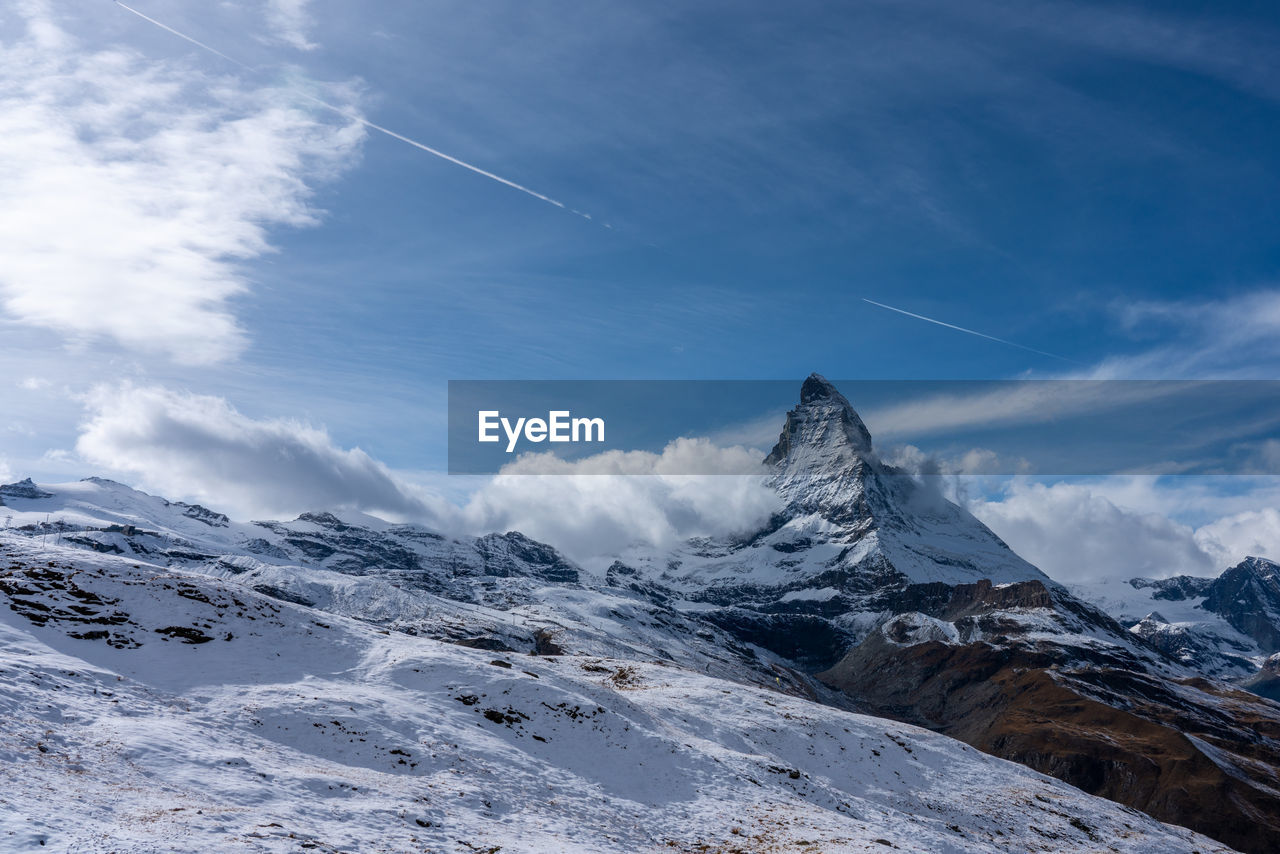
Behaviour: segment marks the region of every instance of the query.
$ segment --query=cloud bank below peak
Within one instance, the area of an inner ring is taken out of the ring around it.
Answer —
[[[546,454],[525,454],[493,478],[457,478],[448,485],[461,490],[447,499],[384,465],[361,449],[340,447],[325,430],[291,418],[250,418],[221,397],[127,384],[98,386],[86,397],[86,416],[75,448],[80,461],[169,498],[197,501],[240,518],[289,518],[308,510],[359,511],[395,520],[417,522],[452,535],[516,531],[552,545],[579,561],[615,555],[632,545],[669,546],[691,537],[740,532],[764,523],[779,506],[779,498],[758,476],[742,475],[750,463],[759,464],[761,452],[740,447],[722,447],[706,439],[678,439],[658,453],[612,451],[568,463]]]
[[[359,448],[343,449],[324,430],[292,419],[255,419],[245,416],[220,397],[125,384],[96,387],[87,398],[87,418],[76,445],[77,454],[90,464],[141,478],[141,485],[167,496],[193,499],[246,516],[290,516],[304,510],[347,509],[381,514],[398,519],[419,519],[432,515],[426,502],[382,464]]]
[[[1164,478],[1149,476],[1115,476],[1078,482],[1045,483],[1025,478],[1007,479],[998,494],[981,497],[955,496],[1017,552],[1059,582],[1070,583],[1141,577],[1166,578],[1174,575],[1213,576],[1250,555],[1280,560],[1280,479],[1273,476],[1255,478],[1243,485],[1237,477]]]
[[[765,485],[761,451],[737,446],[724,447],[706,438],[681,438],[668,443],[659,453],[609,451],[571,462],[546,454],[525,454],[477,489],[456,515],[457,523],[473,534],[513,530],[552,544],[580,561],[612,557],[635,545],[669,547],[692,537],[743,533],[761,527],[783,504],[777,493]],[[761,475],[742,474],[755,467]]]

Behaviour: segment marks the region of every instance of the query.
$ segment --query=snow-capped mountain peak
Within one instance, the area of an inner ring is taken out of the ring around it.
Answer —
[[[775,536],[795,538],[793,529],[804,530],[807,540],[823,539],[852,549],[841,554],[835,565],[859,567],[858,575],[889,573],[909,582],[970,583],[986,577],[997,583],[1027,580],[1049,581],[1043,574],[1011,552],[1001,540],[968,512],[946,499],[934,487],[879,461],[869,431],[850,402],[825,378],[814,372],[802,383],[799,404],[788,412],[779,440],[764,462],[774,468],[771,483],[785,501],[787,525]]]
[[[871,529],[873,516],[892,515],[892,502],[880,500],[874,508],[868,501],[884,496],[877,476],[885,471],[875,456],[870,433],[850,402],[824,377],[814,372],[802,384],[799,404],[788,412],[778,441],[764,462],[774,470],[772,485],[787,503],[788,515],[793,517],[813,515],[847,529],[856,539]]]
[[[800,404],[789,412],[779,440],[765,460],[766,464],[795,468],[798,464],[820,462],[823,458],[812,452],[818,449],[824,449],[840,460],[851,455],[864,456],[871,454],[872,444],[870,433],[848,400],[827,380],[815,372],[802,383]]]

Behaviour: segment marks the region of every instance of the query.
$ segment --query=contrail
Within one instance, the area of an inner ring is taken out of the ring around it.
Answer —
[[[569,207],[560,201],[462,160],[422,143],[367,120],[356,114],[293,87],[294,93],[307,100],[371,129],[403,142],[444,160],[588,220],[594,221],[591,215]],[[113,0],[116,5],[146,21],[222,59],[251,72],[258,70],[121,2]],[[600,223],[606,228],[613,228],[608,223]]]
[[[164,24],[117,0],[113,0],[115,4],[148,22],[225,60],[250,71],[255,71],[255,69],[219,51],[214,48],[176,30]]]
[[[1010,341],[904,310],[868,299],[862,297],[863,301],[881,308],[951,329],[1014,347],[1026,351],[1080,365],[1085,364],[1067,357],[1029,347]]]

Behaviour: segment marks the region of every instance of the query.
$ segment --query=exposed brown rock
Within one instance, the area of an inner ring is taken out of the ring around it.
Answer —
[[[922,642],[904,646],[889,640],[900,629],[891,625],[871,636],[819,679],[860,701],[868,711],[941,731],[988,753],[1009,759],[1172,823],[1187,826],[1246,852],[1280,851],[1280,705],[1201,679],[1170,681],[1136,671],[1089,664],[1071,667],[1063,648],[1015,644]],[[957,605],[971,593],[982,599],[993,591],[968,591],[955,599]]]

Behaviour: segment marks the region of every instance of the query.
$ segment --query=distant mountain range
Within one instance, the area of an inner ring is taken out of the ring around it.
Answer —
[[[20,818],[0,820],[0,834],[72,847],[127,831],[109,803],[155,804],[165,836],[130,824],[130,850],[208,850],[221,833],[270,851],[304,843],[322,850],[383,850],[534,850],[588,838],[583,850],[812,850],[859,844],[914,850],[1227,850],[1129,810],[1191,829],[1244,852],[1280,851],[1280,656],[1280,566],[1252,557],[1214,579],[1129,580],[1069,589],[1051,580],[928,484],[880,461],[857,411],[826,380],[810,375],[766,463],[784,508],[760,529],[739,537],[692,540],[672,549],[631,548],[597,571],[517,532],[463,538],[352,513],[308,512],[289,522],[238,522],[204,506],[168,501],[107,480],[0,486],[0,602],[9,605],[3,624],[4,708],[20,722],[0,743],[7,772],[40,784],[14,802]],[[78,773],[83,809],[64,790]]]

